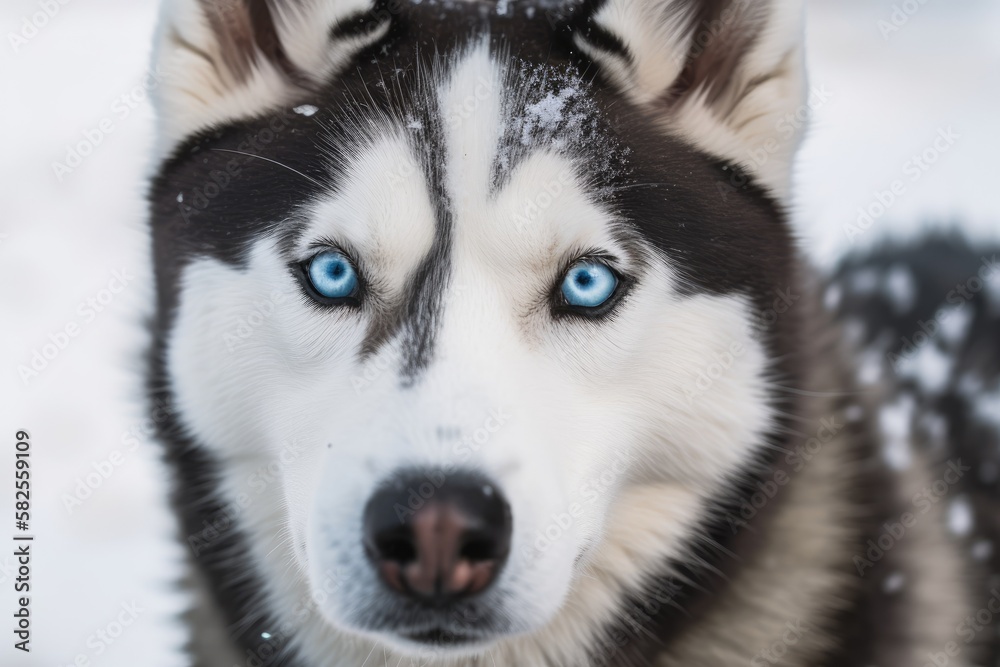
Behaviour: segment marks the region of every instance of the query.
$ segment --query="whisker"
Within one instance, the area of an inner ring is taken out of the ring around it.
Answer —
[[[211,151],[233,153],[255,158],[280,166],[301,176],[319,187],[324,187],[324,185],[307,175],[289,166],[269,158],[241,151],[228,149],[212,148]]]
[[[626,185],[618,186],[614,186],[614,191],[626,190],[636,188],[655,188],[660,187],[666,185],[665,183],[637,183],[635,184]]]
[[[373,653],[375,649],[378,645],[378,643],[374,643],[371,650],[365,660],[362,664],[361,667],[365,667],[365,666]]]

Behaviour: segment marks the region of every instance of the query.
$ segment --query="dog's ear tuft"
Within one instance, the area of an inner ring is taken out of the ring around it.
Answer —
[[[300,98],[303,93],[332,75],[353,53],[385,34],[391,16],[374,11],[374,0],[163,0],[154,57],[154,73],[160,84],[156,93],[160,138],[166,149],[190,134],[209,126],[261,113]],[[353,28],[349,31],[337,30],[348,24]]]
[[[780,199],[787,195],[792,159],[804,126],[805,81],[801,40],[803,35],[802,3],[798,0],[587,0],[572,29],[576,45],[600,66],[602,74],[636,102],[659,112],[665,127],[711,153],[741,166]]]

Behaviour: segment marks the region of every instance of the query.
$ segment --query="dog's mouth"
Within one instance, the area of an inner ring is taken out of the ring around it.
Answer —
[[[426,646],[445,647],[462,647],[484,642],[486,637],[466,632],[454,630],[439,626],[414,632],[406,632],[400,633],[402,637],[412,642]]]

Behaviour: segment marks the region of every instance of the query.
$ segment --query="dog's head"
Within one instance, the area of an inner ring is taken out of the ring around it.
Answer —
[[[364,652],[373,638],[406,655],[432,643],[454,655],[530,641],[543,628],[564,638],[543,650],[570,655],[612,617],[620,597],[671,561],[683,561],[710,506],[760,453],[777,414],[769,382],[782,371],[780,337],[787,334],[792,249],[780,211],[800,126],[802,85],[798,6],[761,0],[600,0],[573,5],[369,0],[169,0],[163,13],[158,53],[161,164],[151,194],[160,309],[155,388],[173,402],[177,429],[213,470],[183,497],[223,506],[262,597],[238,598],[236,613],[267,607],[280,623],[295,623],[298,649],[321,655],[336,641]],[[196,553],[210,553],[213,536],[195,535]]]

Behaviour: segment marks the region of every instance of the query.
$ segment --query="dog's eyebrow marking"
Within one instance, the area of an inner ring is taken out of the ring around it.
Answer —
[[[407,107],[397,122],[419,122],[422,128],[418,143],[409,147],[417,157],[416,162],[423,176],[434,217],[435,230],[431,247],[412,273],[401,296],[371,322],[361,347],[361,359],[372,356],[393,338],[399,338],[399,375],[404,386],[411,386],[419,374],[429,363],[433,353],[434,337],[438,329],[445,290],[450,274],[450,250],[453,222],[451,202],[444,183],[446,170],[445,129],[440,121],[440,101],[419,83],[408,92],[419,100],[417,105]]]
[[[450,252],[453,224],[453,214],[451,202],[444,183],[446,154],[444,130],[440,123],[429,123],[427,127],[427,157],[424,168],[435,216],[435,237],[430,251],[413,276],[413,286],[407,298],[402,324],[404,335],[400,373],[405,386],[412,384],[419,372],[427,366],[432,355],[434,338],[439,326],[445,288],[450,275]]]
[[[330,29],[329,34],[330,40],[354,39],[367,37],[392,20],[387,10],[383,8],[378,3],[370,9],[359,11],[338,21]]]
[[[597,23],[591,14],[587,20],[586,24],[575,29],[574,34],[577,40],[583,41],[589,46],[610,55],[620,57],[630,66],[634,64],[635,60],[634,54],[621,38]]]

